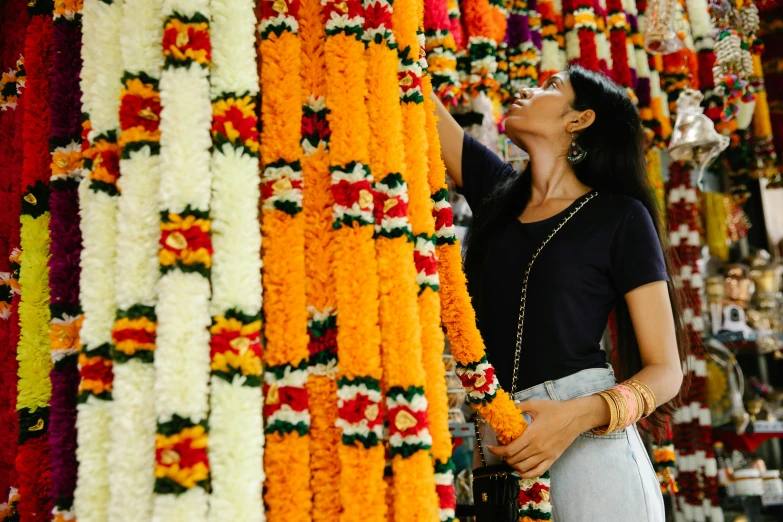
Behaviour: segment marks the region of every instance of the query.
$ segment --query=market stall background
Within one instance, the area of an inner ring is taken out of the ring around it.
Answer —
[[[198,0],[7,0],[0,11],[0,216],[0,520],[36,520],[453,520],[469,498],[469,462],[455,465],[466,424],[466,402],[476,407],[506,442],[526,427],[487,362],[461,271],[460,226],[470,224],[469,209],[447,185],[430,92],[435,92],[470,134],[518,166],[526,156],[503,136],[503,111],[519,88],[534,87],[572,62],[612,77],[637,103],[648,137],[648,168],[678,260],[678,282],[689,300],[684,318],[693,348],[687,367],[692,384],[670,426],[650,448],[675,520],[719,522],[734,509],[759,517],[779,496],[728,488],[730,476],[743,477],[749,454],[774,437],[783,377],[776,354],[783,346],[780,291],[783,220],[781,180],[783,141],[783,8],[779,1],[635,0],[329,0]],[[551,519],[547,476],[523,487],[520,517]],[[781,466],[778,441],[766,445],[769,464]],[[757,378],[742,389],[740,367]],[[699,141],[683,130],[694,121]],[[733,430],[714,425],[728,418]],[[612,321],[605,348],[611,353]]]

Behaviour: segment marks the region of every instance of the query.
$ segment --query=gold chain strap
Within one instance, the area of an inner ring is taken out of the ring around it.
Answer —
[[[526,295],[530,273],[534,263],[541,251],[565,224],[588,202],[599,194],[594,191],[586,195],[576,208],[563,218],[557,226],[542,243],[532,257],[526,269],[523,280],[523,285],[521,295],[516,342],[513,374],[510,394],[512,399],[517,390],[517,384],[522,342],[523,326],[525,314],[526,300]]]

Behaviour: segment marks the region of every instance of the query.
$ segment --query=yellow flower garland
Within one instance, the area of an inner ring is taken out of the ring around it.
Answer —
[[[329,161],[332,174],[332,193],[334,197],[334,273],[336,288],[336,304],[339,311],[337,339],[340,370],[338,381],[339,426],[342,431],[342,443],[339,449],[341,464],[340,491],[343,508],[341,522],[386,521],[386,488],[383,477],[384,467],[383,429],[380,386],[381,370],[379,316],[379,283],[374,240],[373,197],[371,191],[372,177],[367,166],[369,159],[369,125],[367,109],[365,105],[366,79],[365,47],[362,39],[364,19],[360,0],[328,1],[324,2],[325,17],[326,104],[329,111],[331,132]]]
[[[390,455],[392,459],[394,519],[400,521],[415,520],[418,516],[425,520],[435,520],[437,511],[435,496],[433,467],[428,454],[432,442],[427,414],[427,402],[424,393],[425,376],[422,361],[422,349],[417,300],[418,291],[413,244],[406,210],[408,205],[407,174],[403,141],[403,119],[399,104],[398,57],[393,47],[388,15],[393,13],[391,3],[375,0],[364,5],[386,14],[376,17],[364,27],[368,43],[367,56],[368,106],[371,135],[370,166],[377,180],[375,184],[376,246],[380,284],[380,313],[382,349]],[[398,0],[396,5],[415,4],[409,0]]]
[[[264,375],[265,387],[266,447],[264,453],[266,479],[264,500],[267,506],[267,519],[271,522],[310,521],[312,505],[310,482],[310,416],[307,404],[307,374],[308,346],[305,283],[305,216],[302,212],[301,133],[301,44],[297,33],[298,1],[263,1],[261,10],[260,37],[262,107],[261,161],[263,166],[262,185],[263,207],[262,213],[264,310],[266,346],[263,357],[267,367]]]
[[[311,418],[310,437],[311,469],[311,485],[313,496],[313,522],[338,522],[341,510],[340,487],[340,460],[338,452],[341,433],[336,424],[338,414],[336,374],[337,370],[335,284],[332,271],[335,244],[331,233],[333,200],[330,190],[331,183],[329,169],[327,113],[325,103],[326,85],[324,47],[324,24],[320,0],[301,0],[299,26],[302,51],[302,79],[303,133],[302,140],[304,155],[302,159],[303,189],[303,211],[305,222],[305,243],[306,289],[310,343],[309,373],[307,387]]]

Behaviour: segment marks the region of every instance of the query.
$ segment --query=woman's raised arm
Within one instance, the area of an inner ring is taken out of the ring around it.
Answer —
[[[462,187],[462,167],[463,139],[464,131],[443,105],[434,93],[430,95],[435,103],[438,120],[438,131],[441,143],[442,155],[448,174],[458,187]]]

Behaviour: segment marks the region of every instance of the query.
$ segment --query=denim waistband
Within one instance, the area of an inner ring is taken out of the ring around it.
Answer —
[[[518,392],[514,396],[514,401],[543,400],[556,400],[563,401],[578,397],[590,395],[613,387],[616,383],[615,375],[610,366],[605,368],[596,368],[583,370],[571,375],[552,381],[547,381],[534,387]]]

